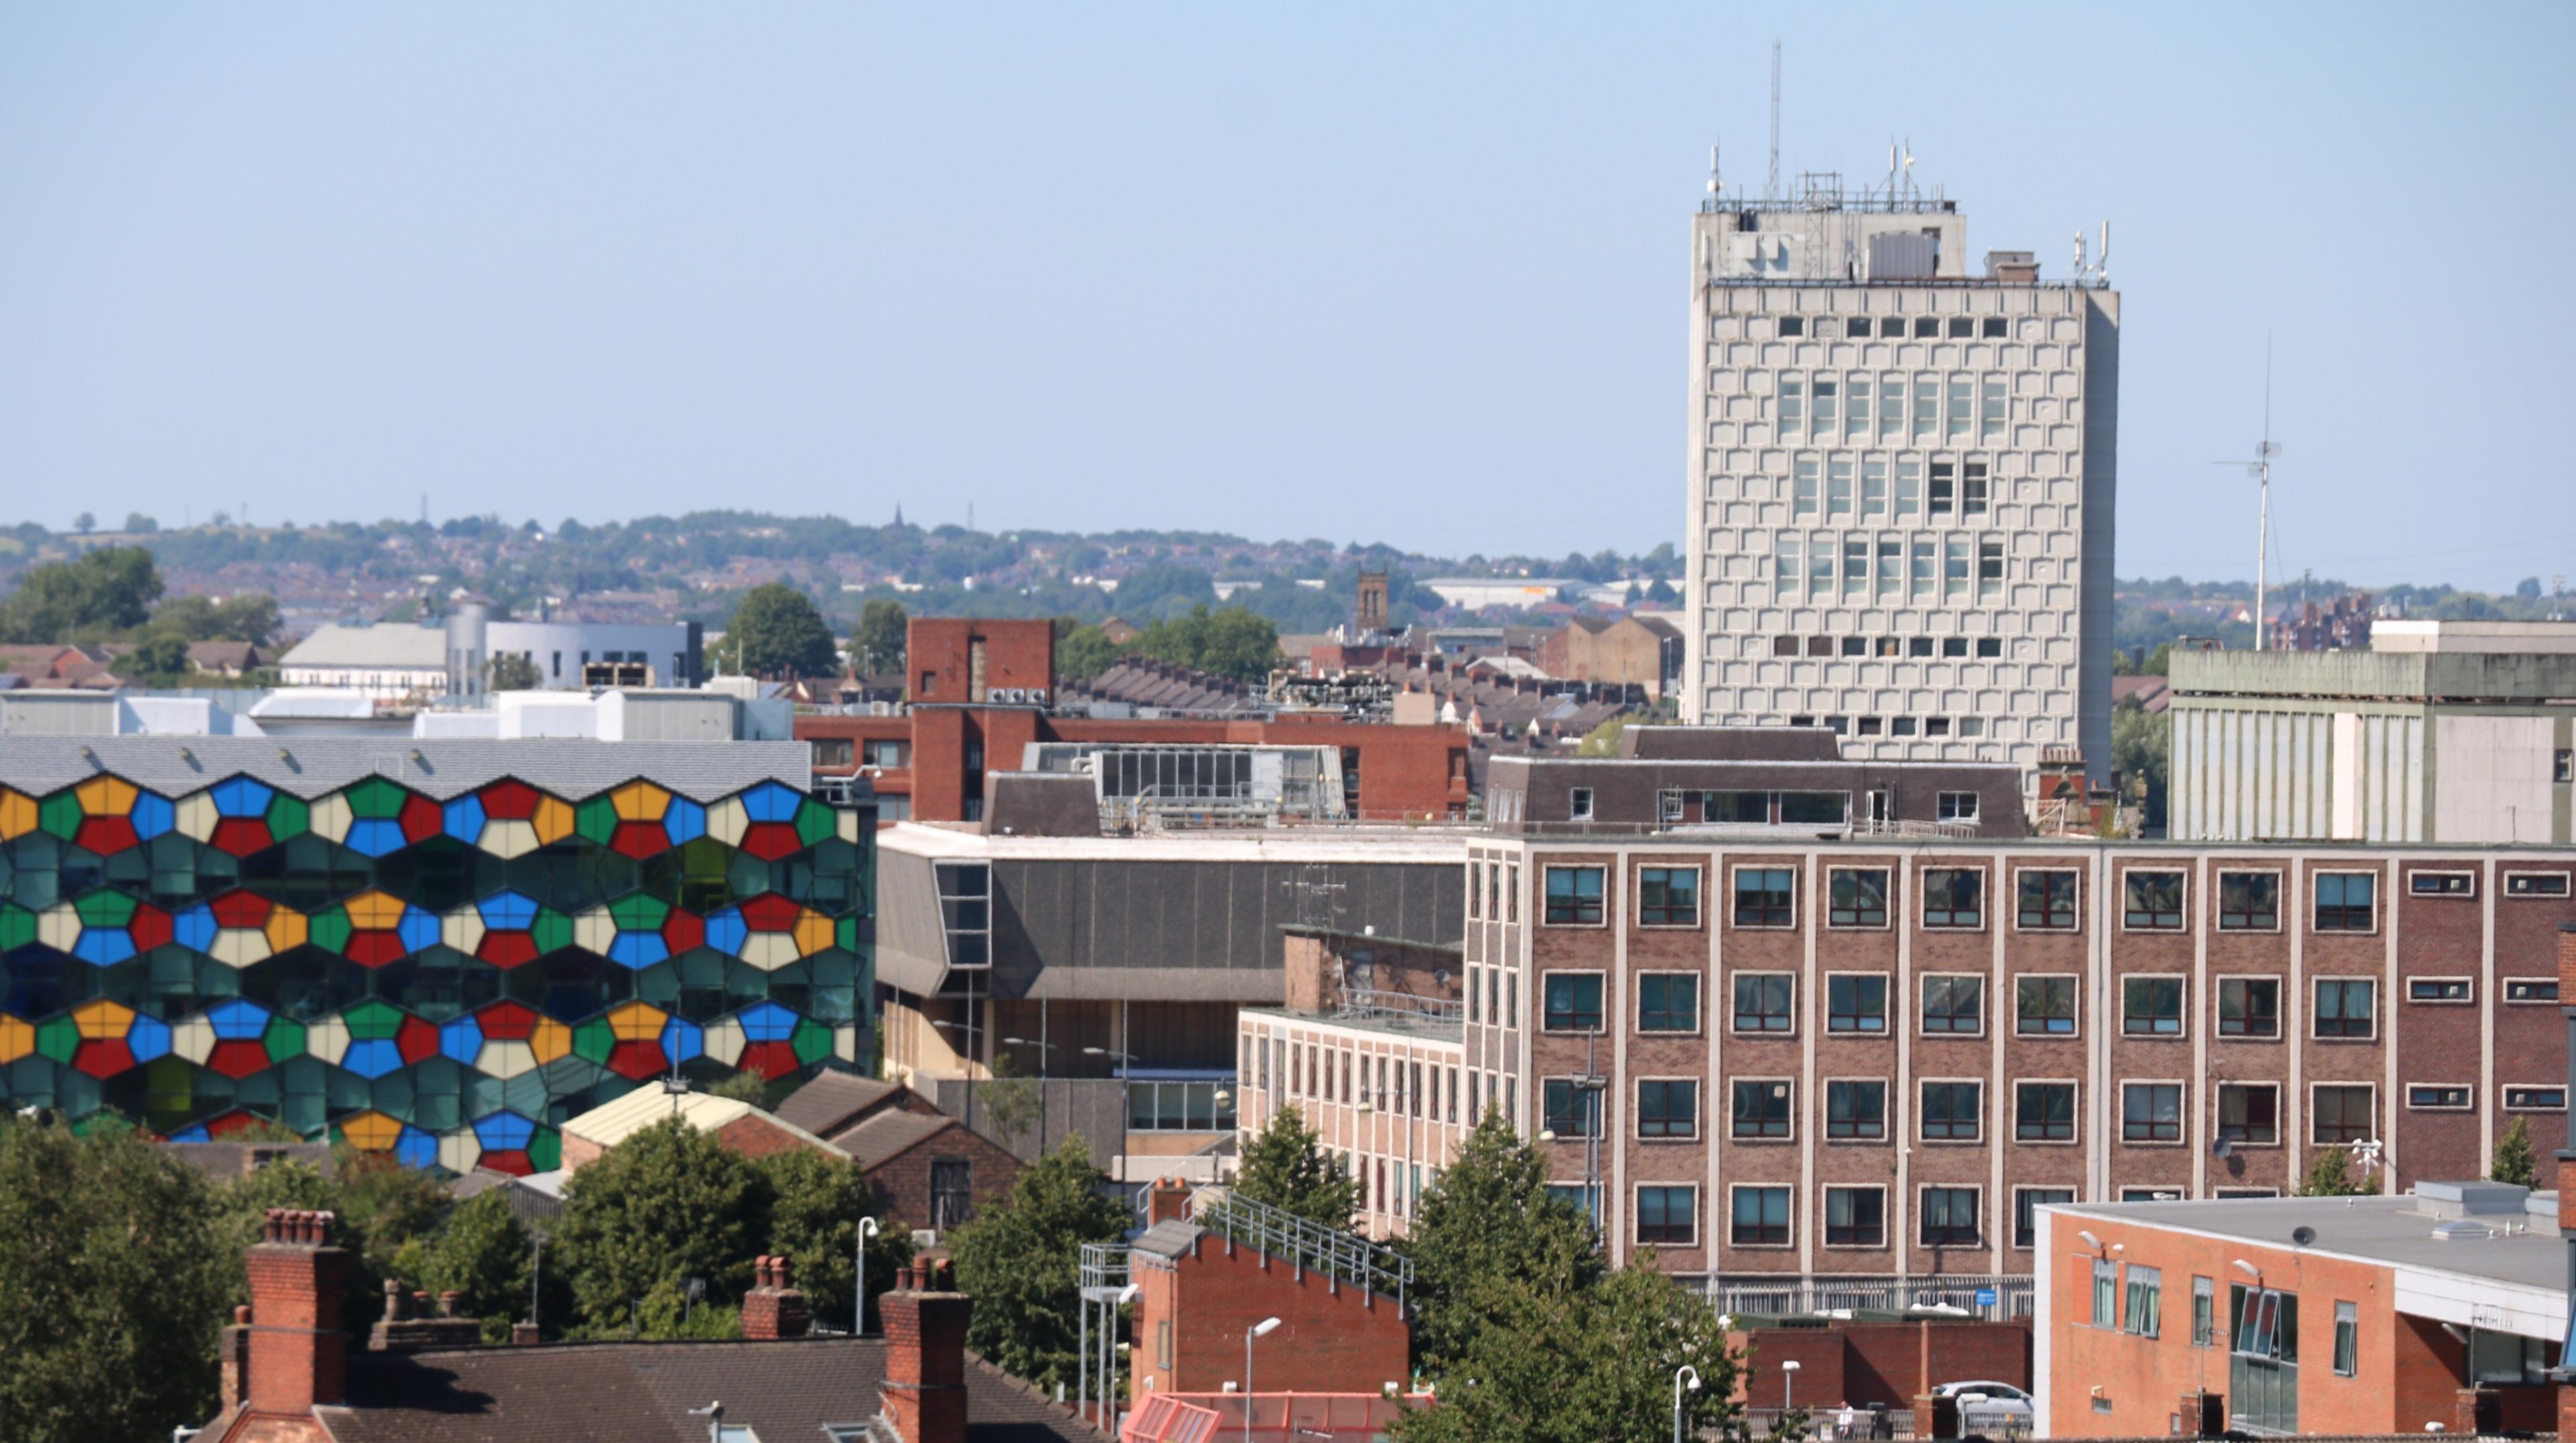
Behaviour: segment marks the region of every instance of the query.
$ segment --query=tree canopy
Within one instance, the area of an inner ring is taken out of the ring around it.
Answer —
[[[1127,645],[1127,651],[1239,681],[1250,682],[1264,680],[1281,659],[1276,624],[1239,606],[1212,613],[1203,603],[1174,619],[1155,621]]]
[[[0,609],[0,630],[8,641],[38,643],[60,642],[141,627],[164,588],[150,552],[134,547],[109,546],[92,549],[71,560],[45,563],[29,568]]]
[[[838,670],[833,633],[810,598],[800,590],[774,581],[746,592],[726,627],[721,648],[724,660],[746,675],[787,678],[831,676]]]
[[[900,603],[888,598],[875,598],[863,603],[857,626],[850,639],[851,662],[861,675],[901,674],[905,669],[908,641],[908,615]]]
[[[2503,1135],[2498,1138],[2492,1154],[2488,1177],[2494,1181],[2519,1185],[2527,1188],[2537,1186],[2537,1157],[2531,1138],[2527,1115],[2517,1114]]]
[[[1292,1105],[1281,1108],[1264,1129],[1245,1144],[1234,1192],[1239,1196],[1273,1206],[1334,1229],[1350,1229],[1359,1201],[1359,1182],[1322,1151],[1319,1135],[1305,1122],[1299,1109]]]
[[[1505,1322],[1502,1311],[1518,1305],[1488,1285],[1498,1280],[1523,1279],[1557,1292],[1579,1291],[1598,1281],[1602,1268],[1593,1227],[1570,1203],[1549,1193],[1544,1162],[1497,1112],[1488,1111],[1423,1197],[1404,1249],[1415,1265],[1416,1349],[1433,1366],[1464,1362],[1486,1329]]]
[[[757,1226],[765,1183],[749,1158],[724,1146],[720,1139],[674,1116],[635,1133],[567,1178],[559,1229],[562,1257],[579,1310],[598,1329],[612,1328],[632,1317],[644,1331],[666,1334],[677,1327],[686,1308],[686,1280],[699,1278],[710,1301],[734,1302],[750,1288],[752,1259],[769,1249]]]
[[[1079,1137],[1072,1137],[1019,1174],[1007,1199],[954,1230],[949,1237],[960,1289],[978,1300],[969,1327],[969,1346],[1005,1370],[1042,1386],[1073,1379],[1077,1370],[1079,1255],[1083,1242],[1115,1242],[1127,1230],[1127,1211],[1097,1191],[1104,1178]]]

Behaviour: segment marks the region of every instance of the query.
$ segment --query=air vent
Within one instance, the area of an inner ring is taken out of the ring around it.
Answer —
[[[2437,1241],[2476,1241],[2493,1239],[2499,1235],[2497,1230],[2484,1224],[2464,1219],[2459,1219],[2439,1224],[2431,1230],[2431,1236]]]

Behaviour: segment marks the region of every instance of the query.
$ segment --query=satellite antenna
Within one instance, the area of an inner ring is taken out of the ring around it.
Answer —
[[[2254,615],[2254,650],[2268,650],[2265,612],[2267,584],[2266,564],[2269,550],[2269,484],[2271,464],[2282,452],[2281,446],[2270,438],[2271,386],[2271,338],[2267,333],[2264,432],[2252,463],[2213,462],[2220,465],[2244,465],[2247,475],[2258,481],[2259,501],[2257,579]],[[2082,238],[2080,232],[2077,239],[2080,258]]]
[[[1772,53],[1771,73],[1770,138],[1769,166],[1765,194],[1766,201],[1776,201],[1779,197],[1779,154],[1781,47],[1780,41],[1775,37]]]

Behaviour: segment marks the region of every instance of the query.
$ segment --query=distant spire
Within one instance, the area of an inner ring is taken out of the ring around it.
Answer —
[[[894,511],[893,526],[899,530],[904,524],[903,515],[899,501]]]

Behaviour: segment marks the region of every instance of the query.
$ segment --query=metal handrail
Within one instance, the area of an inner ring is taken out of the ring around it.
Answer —
[[[1230,1240],[1315,1272],[1394,1298],[1403,1308],[1414,1276],[1412,1260],[1389,1248],[1237,1194],[1226,1186],[1196,1189],[1191,1198],[1190,1222]]]
[[[1706,1295],[1711,1305],[1726,1313],[1787,1314],[1856,1309],[1899,1311],[1916,1306],[1945,1305],[1963,1308],[1975,1316],[2006,1319],[2028,1316],[2033,1312],[2033,1278],[2029,1275],[1954,1274],[1736,1274],[1719,1274],[1710,1279]],[[1996,1303],[1979,1306],[1976,1295],[1991,1288]]]
[[[1344,987],[1331,1015],[1337,1017],[1413,1019],[1420,1018],[1442,1021],[1464,1021],[1464,1001],[1430,998],[1394,991]]]

